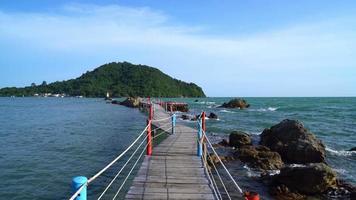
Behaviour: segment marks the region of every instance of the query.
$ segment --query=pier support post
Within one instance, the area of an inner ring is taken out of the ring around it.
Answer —
[[[205,124],[205,112],[202,112],[202,113],[199,119],[198,128],[198,132],[197,139],[198,137],[197,146],[197,156],[201,157],[203,154],[203,131],[204,133],[206,129]]]
[[[205,133],[206,129],[206,125],[205,123],[206,119],[205,121],[206,116],[205,112],[202,112],[201,119],[202,117],[202,129]]]
[[[202,119],[201,117],[197,120],[199,120],[198,125],[197,141],[197,156],[200,157],[202,156],[202,144],[201,142],[203,133],[202,130]]]
[[[77,176],[72,179],[72,190],[74,194],[80,187],[87,183],[88,179],[86,177],[82,176]],[[84,187],[75,199],[76,200],[87,200],[87,186],[84,186]]]
[[[175,132],[176,120],[176,115],[177,114],[173,113],[172,118],[172,134],[176,133]]]
[[[152,156],[152,123],[153,113],[152,104],[150,104],[149,107],[149,116],[147,122],[148,127],[147,130],[147,147],[146,154],[150,156],[151,154]]]

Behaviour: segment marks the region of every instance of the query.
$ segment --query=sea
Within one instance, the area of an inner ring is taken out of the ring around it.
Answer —
[[[76,176],[84,176],[91,177],[113,160],[130,145],[146,126],[146,115],[142,111],[106,103],[103,99],[89,98],[0,98],[0,199],[68,199],[71,194],[71,179]],[[219,108],[217,107],[232,98],[194,98],[162,99],[189,103],[190,114],[198,114],[202,111],[213,112],[218,115],[219,120],[206,120],[207,132],[212,141],[218,142],[235,130],[243,131],[253,136],[254,142],[258,143],[259,135],[264,129],[272,126],[285,119],[295,119],[299,120],[326,145],[327,157],[327,162],[337,173],[340,178],[356,185],[356,153],[348,151],[351,147],[356,147],[356,98],[245,98],[252,107],[243,110]],[[268,190],[258,179],[259,172],[239,162],[234,162],[226,165],[243,189],[258,191],[264,199],[269,199]],[[88,189],[89,199],[96,199],[123,165],[129,156],[125,156],[91,184]],[[107,192],[103,199],[112,198],[125,178],[133,164],[130,163]],[[119,194],[118,199],[123,198],[137,169],[129,176],[128,182]],[[196,122],[177,120],[194,127]],[[136,155],[133,160],[138,159]]]

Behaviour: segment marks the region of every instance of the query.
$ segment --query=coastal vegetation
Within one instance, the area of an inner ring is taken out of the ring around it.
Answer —
[[[101,66],[91,71],[86,72],[78,78],[65,81],[59,81],[47,84],[45,80],[40,86],[32,82],[31,86],[21,88],[9,87],[0,89],[0,96],[49,96],[55,94],[60,94],[60,96],[73,96],[96,97],[104,97],[108,91],[112,97],[133,96],[173,97],[206,97],[202,89],[202,88],[193,83],[189,83],[175,79],[155,68],[144,65],[137,65],[126,62],[113,62]]]

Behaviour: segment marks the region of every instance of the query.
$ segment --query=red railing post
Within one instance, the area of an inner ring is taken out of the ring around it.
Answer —
[[[202,128],[205,133],[206,130],[205,117],[206,116],[205,112],[202,112],[202,117],[201,115],[202,121]]]
[[[147,122],[148,127],[147,130],[147,152],[146,152],[148,156],[152,155],[152,123],[153,113],[152,104],[150,104],[149,107],[149,114]]]

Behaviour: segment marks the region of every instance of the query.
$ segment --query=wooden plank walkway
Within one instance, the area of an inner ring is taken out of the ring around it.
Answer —
[[[196,140],[197,130],[177,123],[176,126],[175,134],[171,135],[168,137],[158,145],[154,147],[152,156],[146,156],[125,198],[126,199],[149,199],[153,200],[164,199],[215,199],[213,193],[212,188],[205,173],[202,161],[196,154]],[[162,107],[155,105],[154,119],[161,119],[169,117]],[[167,124],[170,120],[152,123],[157,127]],[[166,126],[167,129],[172,126]]]

